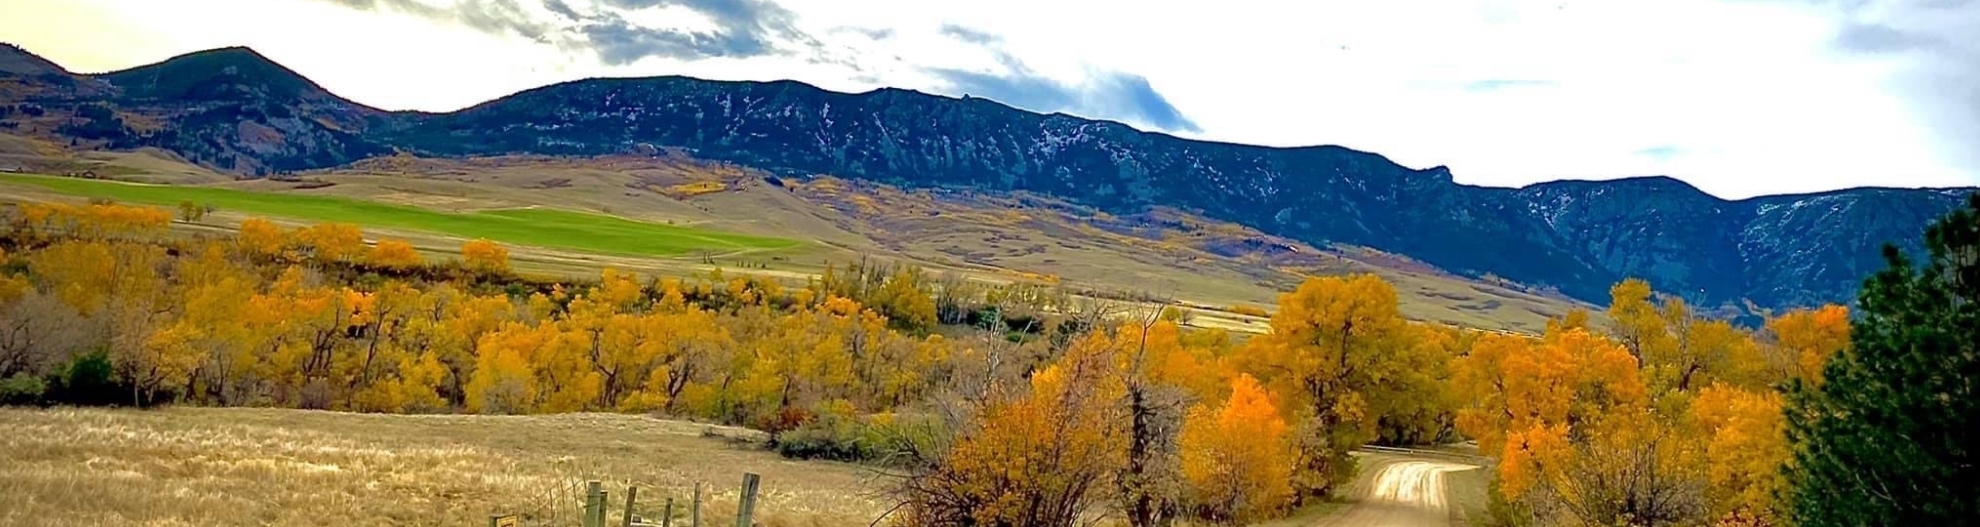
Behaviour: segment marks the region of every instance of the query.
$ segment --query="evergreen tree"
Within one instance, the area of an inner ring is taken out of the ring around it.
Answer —
[[[1928,260],[1920,267],[1889,245],[1883,251],[1889,267],[1867,280],[1859,297],[1861,318],[1852,324],[1852,348],[1831,358],[1822,369],[1825,382],[1816,385],[1797,382],[1790,386],[1789,422],[1795,457],[1787,469],[1791,484],[1788,497],[1795,522],[1801,526],[1936,525],[1971,524],[1980,514],[1980,467],[1975,466],[1980,429],[1980,194],[1975,194],[1967,205],[1928,227],[1925,238]]]

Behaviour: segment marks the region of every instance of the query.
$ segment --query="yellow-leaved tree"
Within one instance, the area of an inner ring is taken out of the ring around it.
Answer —
[[[1830,357],[1848,347],[1850,343],[1850,313],[1848,308],[1837,305],[1826,305],[1816,309],[1790,311],[1767,321],[1764,327],[1774,340],[1775,352],[1768,360],[1782,377],[1798,378],[1819,386],[1823,366]]]
[[[252,257],[268,259],[282,256],[288,241],[288,236],[281,227],[268,220],[259,218],[249,218],[241,223],[238,228],[237,240],[241,250]]]
[[[413,246],[405,240],[393,239],[379,240],[366,254],[365,261],[370,266],[388,269],[403,270],[417,267],[423,263],[421,257]]]
[[[1281,397],[1295,426],[1303,469],[1295,473],[1297,488],[1311,496],[1324,496],[1336,485],[1352,478],[1354,467],[1348,453],[1376,438],[1380,411],[1393,401],[1436,391],[1441,388],[1402,381],[1433,360],[1417,342],[1423,334],[1400,317],[1395,290],[1378,276],[1370,274],[1345,277],[1312,278],[1279,299],[1279,309],[1271,319],[1271,333],[1249,340],[1241,367]]]
[[[557,336],[557,329],[549,324],[532,327],[510,321],[498,329],[483,336],[477,346],[479,353],[472,379],[465,386],[465,407],[468,412],[492,414],[523,414],[535,411],[538,398],[538,389],[532,359],[543,352]]]
[[[1542,517],[1567,517],[1603,526],[1624,517],[1659,518],[1672,514],[1661,507],[1684,506],[1648,498],[1650,493],[1667,491],[1672,478],[1657,476],[1657,468],[1669,466],[1675,459],[1659,447],[1671,443],[1671,431],[1647,419],[1648,404],[1637,361],[1624,346],[1579,327],[1579,316],[1574,323],[1552,323],[1543,339],[1493,334],[1480,337],[1468,355],[1454,362],[1454,388],[1468,404],[1459,410],[1456,426],[1468,436],[1476,438],[1482,452],[1498,457],[1498,491],[1506,499],[1523,504]]]
[[[1718,384],[1702,389],[1691,405],[1690,423],[1705,442],[1705,458],[1710,486],[1707,498],[1711,517],[1722,525],[1779,525],[1784,518],[1775,499],[1776,493],[1786,487],[1781,467],[1790,457],[1782,395],[1772,391],[1755,392]]]
[[[303,228],[294,233],[294,239],[302,248],[307,249],[316,261],[328,263],[353,261],[364,252],[362,231],[356,224],[336,223],[324,223]]]
[[[480,272],[495,273],[506,273],[509,269],[509,255],[506,248],[492,241],[485,239],[476,239],[464,243],[461,249],[463,262],[467,268]]]

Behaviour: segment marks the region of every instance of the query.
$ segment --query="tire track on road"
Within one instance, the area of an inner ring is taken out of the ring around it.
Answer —
[[[1366,464],[1366,468],[1374,469],[1372,477],[1363,478],[1349,506],[1344,510],[1315,522],[1316,527],[1405,527],[1462,525],[1452,513],[1445,475],[1468,470],[1479,470],[1480,466],[1439,459],[1381,456],[1387,462]]]

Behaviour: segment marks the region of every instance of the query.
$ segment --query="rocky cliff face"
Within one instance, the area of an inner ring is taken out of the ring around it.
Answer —
[[[1739,201],[1720,200],[1679,181],[1664,177],[1600,182],[1551,182],[1519,189],[1520,199],[1561,243],[1590,260],[1591,265],[1617,275],[1649,278],[1661,289],[1697,300],[1718,303],[1748,299],[1762,306],[1791,306],[1849,300],[1861,280],[1883,265],[1877,251],[1887,241],[1915,251],[1924,225],[1958,206],[1970,189],[1923,190],[1866,188],[1807,195],[1769,196]]]
[[[913,187],[961,187],[1038,192],[1126,214],[1159,205],[1180,208],[1307,242],[1361,245],[1407,255],[1457,273],[1495,275],[1600,302],[1610,284],[1626,275],[1647,278],[1660,288],[1711,305],[1743,303],[1780,306],[1847,300],[1861,278],[1877,265],[1876,247],[1887,240],[1913,245],[1927,221],[1955,207],[1967,190],[1857,189],[1814,195],[1723,201],[1670,178],[1645,178],[1600,182],[1563,181],[1512,189],[1457,185],[1446,168],[1410,169],[1378,155],[1337,147],[1275,148],[1186,140],[1109,122],[1021,111],[984,99],[955,99],[889,89],[860,94],[834,93],[796,82],[718,82],[676,77],[586,80],[544,87],[448,114],[385,113],[339,99],[305,79],[246,50],[220,50],[91,78],[116,87],[111,95],[78,95],[54,104],[101,104],[160,118],[166,124],[126,142],[163,148],[240,174],[332,166],[396,150],[443,156],[510,154],[593,155],[678,146],[697,155],[796,176],[827,174]]]

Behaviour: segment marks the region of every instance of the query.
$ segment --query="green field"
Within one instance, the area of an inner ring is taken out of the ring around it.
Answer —
[[[734,234],[645,222],[604,215],[552,209],[508,209],[453,213],[339,197],[244,191],[209,187],[154,185],[19,174],[0,174],[0,183],[27,185],[69,195],[107,198],[115,201],[170,206],[186,201],[210,205],[224,211],[307,221],[353,223],[368,227],[416,230],[466,238],[485,238],[503,243],[631,256],[667,256],[699,251],[734,251],[790,248],[799,245],[798,241]]]

